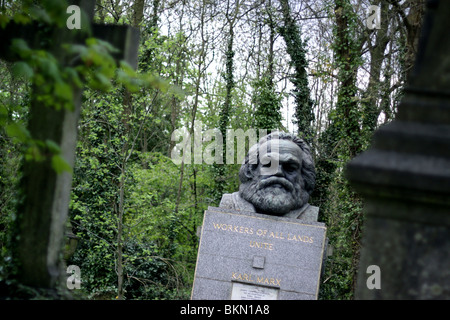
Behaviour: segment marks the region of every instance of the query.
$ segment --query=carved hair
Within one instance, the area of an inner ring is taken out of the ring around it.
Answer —
[[[290,141],[298,145],[303,152],[302,164],[300,168],[301,174],[304,180],[305,185],[304,188],[309,195],[313,192],[316,176],[314,163],[309,146],[308,146],[304,140],[292,134],[283,132],[275,131],[261,138],[258,143],[250,148],[240,169],[239,176],[241,183],[243,184],[254,178],[254,172],[259,162],[259,146],[271,140],[277,139]],[[255,152],[256,154],[256,164],[250,162],[250,158],[254,159]]]

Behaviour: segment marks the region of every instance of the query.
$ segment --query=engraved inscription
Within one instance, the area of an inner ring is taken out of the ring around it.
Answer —
[[[292,242],[301,243],[307,243],[311,244],[315,242],[312,236],[279,232],[270,231],[266,229],[254,229],[250,227],[237,225],[212,222],[215,230],[244,234],[252,235],[256,235],[258,238],[284,240]],[[250,247],[258,249],[273,250],[276,248],[272,242],[268,242],[256,240],[250,240],[249,245]]]
[[[236,282],[232,284],[231,300],[278,300],[278,294],[279,290],[274,288],[263,287],[254,285],[250,285]]]
[[[280,287],[281,285],[281,279],[270,277],[253,275],[253,274],[242,273],[232,272],[231,279],[231,280],[247,282],[261,284],[261,285],[276,286]]]
[[[259,248],[269,250],[273,250],[273,244],[271,243],[264,242],[250,241],[250,247],[257,248]]]

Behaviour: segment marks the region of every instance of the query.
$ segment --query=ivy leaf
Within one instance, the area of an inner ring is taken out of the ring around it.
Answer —
[[[4,105],[0,105],[0,126],[3,126],[5,123],[7,119],[8,115],[8,111]]]
[[[56,81],[60,80],[60,74],[58,66],[56,62],[57,61],[51,58],[53,57],[49,57],[47,58],[42,60],[41,63],[41,67],[44,72],[51,77]]]
[[[29,8],[29,12],[32,17],[36,20],[41,20],[45,22],[46,23],[51,24],[51,19],[46,10],[43,9],[36,6],[33,6]]]
[[[31,19],[24,14],[20,13],[16,13],[13,17],[14,22],[18,23],[19,24],[23,24],[25,25],[31,22]]]
[[[47,147],[51,153],[56,154],[60,154],[61,150],[59,145],[53,141],[51,140],[46,140],[45,142]]]
[[[11,48],[11,52],[12,51],[20,55],[20,57],[25,58],[30,54],[31,50],[25,40],[17,38],[16,38],[12,40]]]
[[[26,142],[26,141],[29,137],[29,133],[27,129],[23,126],[21,124],[15,123],[10,123],[6,128],[6,132],[11,138],[15,138],[19,140],[21,142]]]
[[[62,81],[58,81],[60,82],[56,82],[54,88],[54,93],[56,96],[65,100],[72,100],[73,98],[73,94],[71,86],[64,82]]]
[[[101,73],[95,73],[94,75],[94,79],[90,82],[90,86],[94,89],[98,89],[102,91],[106,91],[110,89],[111,85],[110,81],[106,76]]]
[[[34,72],[32,68],[25,62],[22,61],[20,62],[15,63],[12,69],[14,76],[18,77],[22,77],[22,76],[28,79],[32,78],[34,74]]]
[[[8,23],[9,23],[10,19],[7,15],[3,14],[0,14],[0,26],[1,28],[5,28]]]
[[[98,39],[96,39],[96,43],[97,43],[106,49],[108,52],[113,53],[120,52],[120,50],[116,48],[112,45],[109,42]]]
[[[52,168],[59,174],[60,174],[65,171],[72,173],[73,169],[72,168],[62,156],[58,154],[57,154],[52,157]]]

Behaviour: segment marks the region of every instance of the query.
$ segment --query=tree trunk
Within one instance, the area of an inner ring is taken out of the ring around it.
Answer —
[[[311,144],[314,130],[312,124],[314,120],[313,103],[310,97],[310,92],[308,84],[308,78],[306,69],[307,65],[306,54],[304,46],[302,42],[300,31],[293,18],[292,19],[291,11],[288,0],[281,0],[280,3],[281,3],[284,25],[280,30],[283,37],[286,43],[288,53],[291,59],[291,65],[294,69],[294,73],[291,77],[291,81],[295,87],[293,91],[296,105],[295,118],[295,122],[298,127],[298,132],[301,137]]]
[[[339,65],[339,72],[338,76],[340,83],[336,108],[338,116],[334,120],[339,123],[341,137],[340,141],[346,143],[348,148],[348,156],[352,159],[361,149],[360,133],[358,104],[356,98],[357,91],[356,82],[358,69],[355,60],[359,57],[359,53],[355,51],[357,47],[354,37],[351,32],[350,21],[350,17],[352,8],[348,0],[335,0],[335,7],[336,31],[336,59]]]
[[[127,140],[125,141],[121,151],[122,160],[120,181],[119,182],[119,206],[117,216],[117,265],[118,289],[117,300],[124,300],[124,274],[123,251],[123,222],[125,207],[124,201],[125,183],[125,179],[127,172],[126,164],[131,153],[129,149],[134,147],[133,143],[130,147],[129,139],[131,139],[132,134],[130,126],[130,118],[132,111],[132,95],[125,87],[124,90],[123,102],[124,110],[122,119],[125,129],[125,135],[128,135]],[[143,18],[144,0],[136,0],[133,6],[133,18],[132,23],[133,27],[138,28]]]
[[[229,20],[229,31],[226,55],[226,72],[224,76],[226,89],[225,98],[220,114],[219,125],[219,129],[221,133],[223,141],[226,141],[227,133],[227,129],[230,119],[230,113],[232,97],[232,91],[235,85],[233,75],[234,64],[233,61],[234,53],[233,49],[234,35],[233,25]],[[225,190],[224,184],[225,180],[225,165],[214,163],[215,184],[214,193],[215,202],[219,202]],[[223,144],[222,155],[226,155],[226,144]]]
[[[132,25],[137,28],[139,28],[139,26],[142,21],[143,17],[145,0],[135,0],[133,7],[133,16]]]
[[[125,162],[121,169],[121,173],[119,185],[119,204],[117,221],[117,265],[118,287],[118,291],[117,300],[124,300],[124,288],[123,284],[124,280],[123,255],[123,241],[122,237],[123,229],[124,200],[125,177],[126,167]]]
[[[364,115],[363,124],[364,128],[371,132],[377,127],[377,120],[381,110],[377,105],[379,94],[380,96],[381,83],[380,78],[382,65],[385,59],[385,50],[389,40],[387,36],[389,24],[389,21],[384,21],[381,24],[380,29],[376,31],[375,44],[372,46],[369,38],[370,67],[369,74],[369,82],[363,98],[364,107],[363,109]],[[381,1],[377,4],[381,6],[381,17],[388,17],[388,5],[383,1]]]
[[[268,7],[269,23],[268,21],[270,31],[269,46],[268,66],[269,78],[269,84],[271,88],[273,86],[274,70],[274,40],[275,34],[273,17],[271,11],[271,0],[269,0]]]
[[[204,26],[205,10],[203,6],[201,16],[201,23],[202,41],[197,69],[197,77],[195,83],[195,91],[194,102],[192,112],[191,125],[189,131],[190,138],[192,138],[194,134],[194,128],[197,110],[199,100],[200,92],[200,85],[204,70],[203,71],[206,57],[206,40],[203,38]],[[185,164],[183,159],[181,164],[180,171],[180,176],[175,209],[175,213],[177,213],[179,209],[180,199],[181,201],[182,186],[184,175]]]
[[[405,82],[407,82],[414,64],[418,48],[418,44],[422,27],[423,18],[425,11],[425,0],[407,0],[400,4],[400,0],[388,0],[389,3],[393,5],[393,9],[395,10],[403,24],[404,28],[406,31],[406,50],[404,58],[404,71]],[[407,10],[409,14],[406,14]]]

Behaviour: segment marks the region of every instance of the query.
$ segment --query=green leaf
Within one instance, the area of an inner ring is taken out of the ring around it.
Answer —
[[[65,100],[72,100],[73,98],[73,94],[71,86],[64,82],[60,81],[58,82],[56,82],[54,88],[54,93],[56,96],[61,98]]]
[[[38,145],[37,144],[33,144],[26,150],[25,155],[25,160],[28,161],[43,161],[45,157],[42,154]]]
[[[63,77],[67,82],[75,84],[77,87],[81,88],[83,85],[82,81],[81,81],[78,73],[75,68],[67,67],[64,70],[64,75]]]
[[[8,112],[7,108],[3,105],[0,105],[0,126],[3,126],[5,123],[8,117]]]
[[[34,20],[41,20],[48,24],[51,24],[51,18],[47,12],[47,11],[43,9],[36,6],[33,6],[29,8],[29,13],[33,16]]]
[[[21,124],[15,123],[11,123],[13,124],[9,124],[6,128],[6,132],[11,138],[15,138],[22,142],[25,142],[29,137],[29,133],[27,129],[23,126]]]
[[[41,67],[43,71],[45,71],[46,74],[50,76],[55,80],[58,81],[60,78],[60,74],[58,66],[55,60],[49,57],[50,58],[43,59],[41,62]]]
[[[130,76],[131,77],[135,76],[136,74],[135,70],[133,69],[129,63],[123,60],[121,60],[120,63],[120,69],[124,71],[126,75]]]
[[[59,154],[61,153],[61,149],[59,145],[53,141],[51,140],[46,140],[45,142],[47,147],[50,151],[50,152],[55,154]]]
[[[72,173],[72,168],[61,155],[57,154],[52,157],[52,168],[59,174],[60,174],[65,171]]]
[[[94,73],[94,78],[92,82],[91,83],[92,88],[97,89],[104,91],[107,91],[111,86],[110,80],[104,75],[100,73],[96,73],[95,75]]]
[[[3,14],[0,14],[0,26],[1,28],[5,28],[8,23],[9,23],[10,19],[7,15]]]
[[[120,50],[116,48],[112,45],[109,42],[98,39],[97,38],[97,43],[105,48],[106,48],[106,50],[112,53],[120,52]]]
[[[22,77],[22,76],[29,79],[32,77],[33,77],[34,73],[33,69],[25,62],[22,61],[20,62],[15,63],[12,69],[14,76],[18,77]]]
[[[17,53],[23,58],[27,56],[31,51],[31,50],[25,40],[16,38],[12,40],[11,49],[12,51]]]
[[[93,37],[86,39],[86,41],[85,41],[87,46],[91,46],[94,45],[98,43],[98,40],[95,38],[91,38]]]
[[[31,22],[30,18],[25,15],[21,13],[16,13],[13,17],[14,21],[19,24],[27,24]]]

